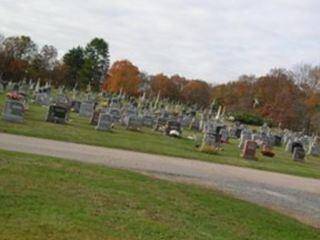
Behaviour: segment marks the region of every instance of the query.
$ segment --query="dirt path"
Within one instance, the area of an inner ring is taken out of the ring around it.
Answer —
[[[48,140],[26,137],[4,134],[0,134],[0,149],[37,154],[56,157],[88,163],[102,164],[113,167],[134,170],[153,176],[169,180],[196,184],[217,189],[232,195],[238,198],[280,211],[303,222],[314,226],[320,228],[320,180],[311,179],[264,171],[210,163],[192,160],[125,151],[85,145]]]

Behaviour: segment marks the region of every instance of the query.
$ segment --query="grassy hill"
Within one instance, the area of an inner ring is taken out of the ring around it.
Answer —
[[[320,231],[274,212],[227,196],[221,193],[205,189],[166,182],[123,170],[116,170],[100,166],[82,164],[46,157],[0,151],[0,239],[31,239],[127,239],[202,239],[235,240],[239,239],[284,240],[315,240],[320,239]]]

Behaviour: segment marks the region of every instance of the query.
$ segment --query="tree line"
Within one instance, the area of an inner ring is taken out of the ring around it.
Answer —
[[[224,84],[212,85],[198,79],[188,79],[178,74],[168,76],[162,73],[151,75],[142,71],[129,60],[116,61],[110,66],[109,44],[102,38],[94,38],[85,47],[79,46],[71,49],[59,59],[57,50],[54,46],[46,45],[40,48],[29,36],[23,36],[5,37],[0,34],[0,81],[5,82],[11,81],[18,82],[25,80],[40,80],[43,84],[50,81],[55,87],[62,86],[71,89],[85,90],[89,84],[93,91],[107,91],[113,93],[121,92],[129,96],[140,96],[144,94],[156,98],[168,99],[174,102],[181,103],[200,108],[208,108],[213,106],[222,105],[226,108],[227,113],[247,113],[259,116],[272,121],[274,125],[278,125],[283,128],[302,129],[312,132],[320,132],[320,66],[315,66],[300,64],[290,70],[284,69],[273,69],[263,76],[242,75],[237,80]]]

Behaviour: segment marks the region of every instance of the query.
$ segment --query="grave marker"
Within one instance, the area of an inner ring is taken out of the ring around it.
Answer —
[[[79,116],[84,117],[91,117],[93,113],[95,104],[94,103],[90,101],[85,101],[87,102],[82,102],[80,108],[79,112]]]
[[[68,109],[62,106],[58,106],[52,105],[49,108],[48,113],[46,119],[47,122],[49,122],[63,124],[67,122],[67,117]]]
[[[179,122],[175,121],[168,121],[168,122],[165,129],[165,134],[169,136],[180,137],[182,133],[181,126],[181,124]]]
[[[3,117],[3,120],[16,123],[22,123],[24,120],[24,106],[21,102],[13,100],[8,100],[10,101],[6,101],[5,104],[2,117]]]
[[[257,143],[255,141],[247,140],[245,142],[243,151],[241,156],[245,159],[250,160],[256,160],[256,155]]]
[[[98,123],[96,127],[96,130],[101,131],[110,131],[112,129],[113,119],[111,115],[106,113],[101,113],[99,117]]]
[[[304,151],[303,147],[298,146],[296,147],[295,147],[293,152],[292,159],[295,161],[300,162],[304,162],[305,154],[305,149]]]

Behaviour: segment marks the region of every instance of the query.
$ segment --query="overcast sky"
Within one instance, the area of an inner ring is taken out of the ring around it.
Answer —
[[[192,78],[202,79],[214,83],[226,82],[235,79],[242,74],[264,74],[274,67],[284,67],[289,68],[300,62],[315,64],[320,64],[320,0],[270,0],[266,1],[248,0],[88,0],[0,0],[0,32],[6,36],[21,34],[30,35],[34,41],[40,44],[51,44],[58,48],[61,55],[74,46],[84,45],[94,37],[101,37],[109,42],[112,60],[127,59],[138,65],[140,69],[152,74],[163,72],[170,75],[176,73]]]

